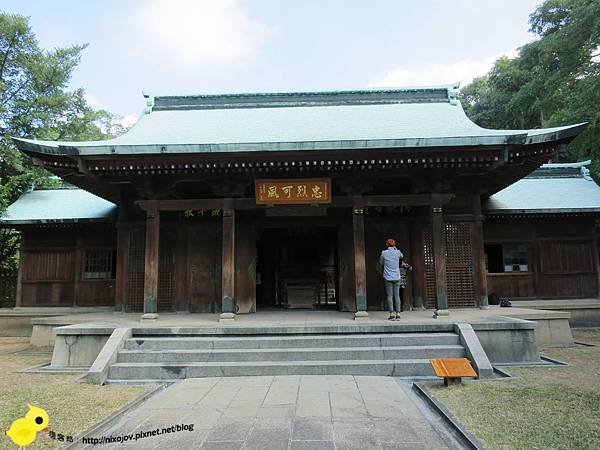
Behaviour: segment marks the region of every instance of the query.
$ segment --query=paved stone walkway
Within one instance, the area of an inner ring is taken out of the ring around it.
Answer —
[[[186,379],[151,398],[140,407],[123,418],[115,427],[102,433],[107,436],[135,434],[185,424],[193,424],[193,431],[183,431],[140,439],[130,444],[113,445],[109,448],[228,449],[294,450],[309,449],[441,449],[455,448],[455,444],[446,444],[396,381],[391,377],[325,376],[266,376],[255,377]]]

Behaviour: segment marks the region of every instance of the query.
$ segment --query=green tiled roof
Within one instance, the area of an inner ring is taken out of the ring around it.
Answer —
[[[586,166],[590,164],[590,160],[582,163],[554,164],[546,164],[528,176],[518,181],[490,197],[484,206],[485,213],[492,214],[524,214],[547,213],[600,213],[600,187],[588,174]]]
[[[43,190],[35,190],[24,193],[18,200],[11,204],[0,218],[0,224],[11,225],[36,224],[58,222],[76,222],[111,221],[116,218],[117,206],[112,203],[82,189],[47,189]]]
[[[479,127],[466,116],[460,104],[454,97],[457,84],[437,87],[324,92],[173,96],[149,97],[147,111],[127,133],[112,140],[84,142],[62,142],[15,139],[18,147],[24,151],[76,155],[171,153],[185,153],[354,149],[454,146],[471,146],[538,143],[576,136],[585,124],[538,130],[492,130]]]

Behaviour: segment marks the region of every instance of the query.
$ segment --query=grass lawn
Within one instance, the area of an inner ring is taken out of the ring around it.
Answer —
[[[573,334],[576,341],[595,344],[599,347],[584,347],[548,349],[543,351],[544,355],[567,362],[572,365],[567,367],[537,368],[510,368],[509,372],[520,379],[505,381],[484,381],[445,388],[439,384],[427,386],[435,397],[445,403],[455,416],[490,449],[600,449],[600,330],[582,331],[574,330]]]
[[[47,410],[50,419],[49,428],[59,434],[75,436],[145,391],[147,387],[132,387],[98,386],[79,383],[75,380],[78,375],[68,375],[25,373],[16,373],[17,370],[33,366],[51,360],[51,349],[37,349],[29,346],[29,338],[20,338],[0,337],[0,448],[5,449],[17,448],[4,433],[14,420],[25,415],[28,402]],[[43,449],[58,448],[65,444],[49,438],[48,433],[39,433],[36,441],[27,449]]]

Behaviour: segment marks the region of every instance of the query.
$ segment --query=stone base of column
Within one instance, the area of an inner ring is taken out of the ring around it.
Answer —
[[[236,320],[236,315],[233,313],[227,312],[229,313],[221,313],[219,317],[219,323],[234,323]]]
[[[140,320],[142,322],[154,322],[158,320],[159,315],[156,313],[147,313],[143,314]]]
[[[438,309],[434,311],[434,316],[432,317],[437,318],[443,316],[449,316],[450,314],[449,310],[445,309],[444,310],[440,309]]]
[[[479,299],[479,308],[482,309],[489,309],[488,297],[486,296],[481,296]]]
[[[357,311],[354,316],[354,320],[367,320],[369,319],[369,315],[367,311]]]

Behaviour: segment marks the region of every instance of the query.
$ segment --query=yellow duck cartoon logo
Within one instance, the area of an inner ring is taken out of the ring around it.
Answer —
[[[13,442],[22,448],[34,442],[39,431],[48,431],[49,416],[44,409],[28,404],[29,409],[24,418],[19,418],[13,421],[9,429],[5,434],[12,439]]]

